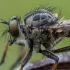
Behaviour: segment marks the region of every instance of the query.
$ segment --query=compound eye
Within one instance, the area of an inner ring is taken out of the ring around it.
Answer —
[[[10,22],[10,30],[14,31],[15,30],[17,29],[17,22],[18,21],[14,20]]]
[[[35,17],[34,15],[33,21],[37,21],[40,20],[40,15],[36,15]]]
[[[19,35],[19,31],[18,24],[16,20],[14,20],[10,22],[9,26],[9,30],[10,34],[14,37],[18,37]]]

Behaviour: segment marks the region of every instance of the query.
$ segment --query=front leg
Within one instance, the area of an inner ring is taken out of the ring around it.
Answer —
[[[16,44],[24,47],[19,55],[17,59],[14,63],[10,68],[9,70],[13,70],[16,66],[26,54],[26,53],[29,49],[29,45],[27,40],[24,40],[16,39],[14,43]],[[27,54],[28,54],[28,53],[27,52]]]
[[[33,50],[33,40],[31,39],[29,39],[28,42],[30,50],[28,52],[26,56],[22,62],[20,70],[23,70],[23,68],[30,58],[31,58]]]
[[[22,62],[20,70],[23,70],[23,68],[28,61],[31,57],[32,55],[32,51],[34,50],[29,50],[26,56]]]
[[[27,50],[23,49],[20,54],[16,61],[15,62],[11,67],[9,70],[13,70],[16,66],[18,63],[18,61],[19,63],[24,56],[25,56],[26,52],[26,51]]]
[[[55,70],[57,67],[59,58],[56,56],[51,52],[47,50],[40,50],[39,53],[41,53],[46,56],[54,60],[55,60],[55,64],[52,66],[51,70]]]
[[[6,43],[4,51],[2,57],[0,64],[0,65],[4,63],[7,52],[9,45],[12,45],[14,43],[15,39],[10,39],[10,41],[9,39],[7,43]]]
[[[8,47],[10,43],[9,41],[8,41],[5,46],[4,52],[3,53],[2,58],[0,62],[0,65],[3,64],[5,59],[8,48]]]

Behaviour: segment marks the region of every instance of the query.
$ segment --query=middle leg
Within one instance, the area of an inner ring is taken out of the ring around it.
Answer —
[[[59,58],[51,52],[47,50],[40,50],[39,53],[41,53],[46,56],[54,60],[55,60],[55,64],[52,66],[51,70],[55,70],[57,67]]]

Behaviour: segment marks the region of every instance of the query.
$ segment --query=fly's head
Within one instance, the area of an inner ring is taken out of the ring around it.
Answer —
[[[7,32],[9,32],[11,36],[12,35],[14,37],[18,37],[19,36],[20,26],[20,18],[16,16],[14,16],[10,18],[9,22],[7,22],[1,19],[3,21],[1,23],[7,24],[9,26]],[[5,33],[5,32],[4,31],[4,33]]]

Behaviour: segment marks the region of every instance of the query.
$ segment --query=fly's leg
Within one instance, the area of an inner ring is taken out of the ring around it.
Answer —
[[[29,50],[26,56],[22,62],[20,70],[23,70],[23,68],[28,61],[31,57],[32,55],[32,51],[34,50]]]
[[[50,50],[54,53],[57,53],[66,52],[70,51],[70,46],[66,46],[59,49],[53,50]]]
[[[19,56],[15,62],[11,67],[9,70],[13,70],[16,66],[21,60],[25,55],[27,51],[29,48],[28,42],[26,40],[22,40],[16,39],[14,43],[21,46],[25,47],[26,48],[22,50]]]
[[[6,43],[4,51],[2,57],[0,64],[0,65],[4,63],[7,52],[9,45],[12,45],[14,43],[15,39],[10,39],[10,41],[9,39],[7,43]]]
[[[13,64],[9,70],[13,70],[16,66],[21,60],[25,55],[26,54],[26,50],[23,49],[20,54],[18,58],[14,64]]]
[[[57,40],[56,39],[52,45],[45,43],[43,43],[43,46],[46,48],[44,49],[52,50],[54,46],[60,42],[63,38],[61,37],[60,36]]]
[[[30,40],[24,41],[26,40],[17,40],[16,39],[15,44],[17,44],[21,46],[26,46],[24,47],[29,48],[31,49],[27,52],[26,57],[25,55],[26,51],[26,50],[23,49],[21,53],[16,61],[10,69],[11,70],[15,69],[14,68],[20,60],[25,56],[25,58],[24,59],[21,65],[21,66],[20,70],[22,70],[24,66],[28,61],[30,58],[32,54],[33,49],[33,45],[31,41],[30,43]]]
[[[59,58],[56,56],[51,52],[47,50],[40,50],[39,53],[41,53],[46,56],[54,60],[55,60],[55,64],[52,66],[51,70],[55,70],[57,67]]]
[[[3,64],[7,53],[8,47],[10,44],[10,42],[8,41],[5,46],[5,47],[2,57],[0,64],[0,65]]]

